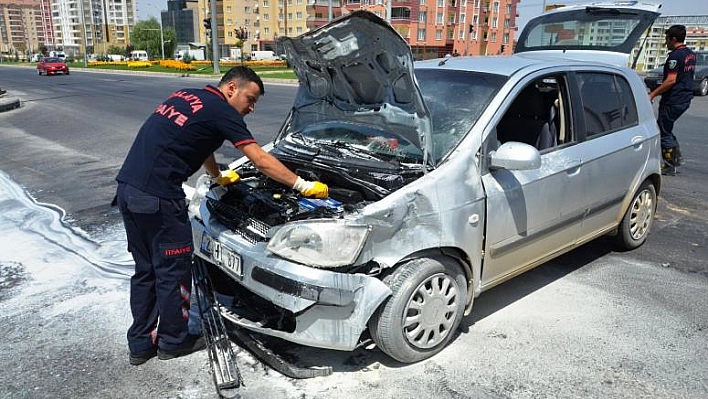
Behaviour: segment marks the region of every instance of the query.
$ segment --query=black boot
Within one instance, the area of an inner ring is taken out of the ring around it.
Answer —
[[[680,166],[684,164],[683,158],[682,155],[680,148],[681,147],[677,145],[675,148],[676,156],[676,166]]]
[[[675,175],[678,164],[678,154],[677,147],[667,147],[662,149],[662,155],[663,161],[661,170],[662,174],[667,175]]]

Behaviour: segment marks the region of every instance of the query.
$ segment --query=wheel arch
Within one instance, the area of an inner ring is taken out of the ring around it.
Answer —
[[[479,266],[479,262],[476,263],[472,262],[468,254],[460,248],[456,247],[440,247],[438,248],[429,248],[412,253],[402,259],[393,267],[388,271],[387,275],[393,274],[401,265],[410,260],[425,257],[440,260],[452,260],[458,264],[465,274],[465,278],[467,282],[467,295],[464,315],[466,316],[470,314],[472,307],[474,298],[479,295],[480,290],[478,289],[479,285],[481,271]]]

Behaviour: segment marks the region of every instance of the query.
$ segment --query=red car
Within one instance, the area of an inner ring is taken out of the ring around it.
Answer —
[[[66,75],[69,75],[69,68],[63,58],[55,57],[47,57],[42,59],[38,62],[37,67],[38,75],[42,75],[44,72],[48,75],[55,74],[60,72]]]

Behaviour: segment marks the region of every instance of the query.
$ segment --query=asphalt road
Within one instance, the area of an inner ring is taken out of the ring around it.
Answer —
[[[278,341],[270,344],[300,365],[331,365],[334,375],[313,380],[291,380],[252,364],[244,372],[248,384],[241,393],[243,398],[483,398],[599,397],[708,398],[708,252],[706,248],[708,225],[708,166],[702,155],[708,153],[708,97],[698,98],[675,126],[686,162],[677,176],[663,178],[656,223],[645,245],[632,252],[613,252],[607,240],[601,238],[491,290],[476,299],[473,314],[463,320],[461,332],[447,349],[428,361],[413,365],[397,364],[370,347],[347,353],[300,347]],[[108,205],[115,187],[113,179],[141,122],[166,95],[179,88],[203,86],[205,80],[71,72],[70,76],[38,77],[32,69],[1,67],[2,86],[25,101],[23,108],[0,114],[0,168],[41,202],[56,204],[67,210],[70,222],[91,233],[118,221],[117,214]],[[25,314],[1,319],[10,337],[24,329],[33,333],[29,345],[40,352],[27,354],[14,348],[27,342],[0,342],[2,364],[15,365],[0,373],[0,379],[15,389],[5,393],[0,385],[0,397],[86,397],[119,398],[159,397],[180,398],[213,397],[203,354],[166,363],[154,361],[138,368],[126,366],[124,330],[130,317],[113,304],[128,301],[124,285],[97,290],[114,292],[113,296],[86,297],[98,302],[90,309],[89,318],[102,321],[88,326],[85,319],[53,309],[53,321],[31,321],[25,326],[15,324],[30,317]],[[295,87],[266,85],[266,95],[246,120],[262,144],[271,139],[287,112],[295,92]],[[100,279],[82,278],[79,292],[65,287],[50,301],[61,304],[69,298],[75,302]],[[41,312],[45,299],[27,297],[29,311]],[[24,232],[2,238],[12,246],[22,246]],[[235,154],[233,149],[223,146],[218,158],[227,163]],[[13,265],[37,258],[23,252]],[[91,346],[88,355],[73,349]],[[27,356],[27,361],[15,360],[14,356]],[[53,349],[62,354],[55,359]],[[31,383],[34,390],[22,386]]]
[[[35,69],[24,67],[0,67],[3,88],[22,100],[22,108],[0,114],[0,141],[3,153],[0,168],[27,187],[39,199],[54,203],[65,209],[77,224],[90,231],[95,224],[117,217],[108,206],[115,192],[115,177],[139,128],[150,113],[174,91],[187,87],[202,87],[207,84],[218,85],[218,79],[156,75],[95,73],[73,71],[71,75],[37,76]],[[297,86],[292,84],[266,84],[266,90],[253,113],[246,117],[246,123],[256,139],[262,145],[273,139],[291,107]],[[225,143],[217,154],[217,162],[229,163],[241,154],[231,146]]]

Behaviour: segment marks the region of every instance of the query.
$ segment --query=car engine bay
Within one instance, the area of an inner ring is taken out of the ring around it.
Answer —
[[[318,166],[295,163],[291,161],[282,161],[300,176],[307,180],[317,180],[329,185],[329,197],[322,199],[307,198],[264,175],[249,162],[242,165],[237,171],[241,178],[240,182],[226,187],[226,191],[219,199],[207,198],[207,207],[212,216],[227,227],[252,243],[267,241],[266,233],[271,227],[298,220],[330,218],[339,218],[357,211],[370,203],[378,200],[421,176],[423,171],[419,169],[396,173],[376,172],[370,170],[350,169],[328,166]]]

